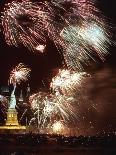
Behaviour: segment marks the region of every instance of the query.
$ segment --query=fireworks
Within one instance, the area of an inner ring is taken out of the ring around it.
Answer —
[[[22,44],[30,49],[30,50],[43,52],[48,40],[52,40],[58,49],[62,49],[65,61],[68,67],[75,70],[82,69],[82,65],[83,63],[87,64],[91,57],[93,60],[95,51],[99,57],[103,60],[105,55],[109,52],[107,50],[110,43],[109,33],[106,27],[107,27],[100,13],[96,8],[94,4],[91,0],[69,0],[71,1],[65,0],[58,0],[60,1],[53,0],[50,1],[46,1],[42,2],[34,3],[28,1],[24,2],[16,2],[8,3],[3,14],[2,19],[2,23],[5,37],[6,41],[9,45],[13,45],[17,46]]]
[[[55,94],[66,94],[66,92],[69,92],[73,90],[78,88],[79,90],[79,88],[81,85],[81,80],[82,82],[86,75],[87,76],[91,76],[87,74],[88,73],[82,72],[78,73],[76,72],[64,69],[62,70],[60,69],[57,75],[55,75],[57,76],[53,78],[51,83],[50,86],[53,91],[57,93]],[[78,87],[77,86],[78,84]]]
[[[69,122],[70,122],[71,116],[74,111],[71,111],[71,107],[73,107],[69,104],[68,100],[64,100],[64,98],[60,99],[56,98],[57,97],[52,94],[48,94],[41,92],[37,93],[39,94],[35,94],[30,97],[33,105],[34,112],[34,116],[30,121],[30,126],[33,122],[36,123],[37,123],[39,131],[42,133],[46,133],[47,132],[61,134],[61,131],[63,131],[65,126],[66,127],[67,127]],[[60,123],[63,122],[65,123]],[[73,117],[72,119],[74,119]],[[73,121],[74,123],[74,120]]]
[[[85,22],[80,26],[71,26],[64,28],[62,32],[61,31],[61,35],[65,40],[67,45],[67,49],[64,55],[66,61],[69,68],[76,70],[76,69],[80,68],[80,69],[82,68],[82,64],[84,63],[86,64],[91,58],[94,59],[95,53],[103,60],[104,60],[105,55],[107,55],[110,42],[109,37],[104,27],[102,27],[94,22],[88,23],[89,22]]]
[[[65,126],[69,126],[68,125],[71,121],[72,125],[75,121],[77,116],[75,113],[75,111],[73,105],[73,98],[74,97],[70,98],[67,96],[60,96],[58,97],[52,94],[47,94],[43,92],[39,92],[38,94],[33,94],[35,95],[30,96],[30,101],[32,109],[33,107],[34,112],[34,116],[31,120],[30,123],[31,125],[33,121],[37,124],[40,131],[41,132],[45,131],[46,130],[50,130],[52,125],[57,121],[61,121],[65,122]]]
[[[57,0],[52,0],[52,3],[60,8],[64,8],[66,16],[64,17],[67,24],[65,24],[64,28],[61,30],[60,35],[63,39],[65,43],[64,51],[63,53],[65,61],[68,67],[69,68],[75,70],[82,70],[83,68],[83,64],[88,64],[89,60],[95,59],[95,55],[98,55],[103,61],[108,53],[108,48],[110,44],[111,40],[107,25],[104,18],[101,14],[101,13],[95,6],[94,2],[90,0],[69,0],[71,1],[66,0],[62,0],[56,1]]]
[[[0,108],[4,115],[5,114],[6,114],[8,106],[8,99],[2,95],[0,95]]]
[[[53,131],[53,133],[59,134],[63,134],[63,131],[65,127],[61,121],[57,121],[59,122],[55,122],[52,127]]]
[[[77,92],[81,86],[81,82],[85,80],[85,78],[89,76],[87,73],[77,73],[73,71],[66,70],[62,69],[64,70],[59,70],[59,72],[52,80],[51,85],[52,93],[50,94],[51,93],[40,92],[31,96],[29,100],[32,108],[34,111],[34,118],[32,118],[31,123],[34,121],[37,121],[38,126],[40,130],[40,131],[44,131],[46,129],[50,129],[53,124],[54,127],[56,121],[63,121],[65,125],[65,128],[67,125],[67,128],[69,124],[75,124],[73,123],[77,120],[78,116],[77,108],[76,107],[78,105],[78,100],[79,99],[75,98],[74,92],[76,91]],[[66,85],[63,84],[65,83]],[[75,105],[76,104],[77,104],[76,106]],[[76,108],[76,112],[75,110]]]
[[[51,41],[55,44],[58,50],[62,51],[64,57],[65,63],[68,69],[60,69],[58,73],[52,80],[50,84],[51,93],[40,92],[29,97],[29,102],[30,102],[34,117],[31,119],[30,123],[36,123],[41,131],[52,128],[54,133],[61,133],[66,126],[73,124],[77,123],[84,129],[84,123],[86,124],[89,119],[90,128],[93,129],[96,122],[92,122],[90,117],[88,120],[90,110],[94,114],[96,114],[98,104],[101,103],[94,104],[90,99],[88,103],[88,93],[84,94],[86,90],[84,85],[87,77],[91,76],[84,72],[77,72],[77,70],[82,69],[83,64],[86,64],[97,56],[104,61],[105,57],[108,53],[108,49],[111,41],[110,35],[107,24],[105,22],[104,18],[95,6],[94,2],[91,0],[52,0],[48,1],[44,1],[36,3],[33,3],[29,1],[15,2],[8,3],[5,7],[2,17],[2,21],[3,31],[7,44],[10,45],[18,46],[22,45],[33,51],[43,53],[47,45]],[[16,83],[20,84],[21,81],[27,81],[30,73],[30,69],[25,67],[26,66],[22,64],[20,64],[14,68],[10,75],[10,83],[14,85],[14,89],[15,91]],[[25,111],[21,118],[21,120],[26,112]]]
[[[0,102],[1,102],[3,106],[7,108],[8,104],[8,99],[5,97],[1,95],[0,96]]]
[[[40,45],[36,47],[36,50],[40,51],[42,54],[44,52],[45,46],[44,45]]]
[[[7,102],[7,98],[1,95],[0,96],[0,102]]]
[[[51,124],[53,120],[52,119],[54,116],[55,115],[58,113],[58,110],[56,106],[55,105],[54,99],[52,95],[50,94],[45,93],[43,92],[39,92],[39,93],[32,95],[29,100],[31,104],[31,106],[34,110],[34,118],[32,118],[30,122],[31,124],[34,119],[34,121],[37,120],[38,127],[40,130],[41,131],[45,130],[45,128],[48,128]]]
[[[20,63],[11,71],[10,78],[10,84],[16,85],[16,83],[20,84],[21,81],[27,81],[29,76],[31,75],[29,74],[31,70],[24,65],[25,64]]]
[[[13,45],[17,46],[21,44],[22,44],[27,47],[31,50],[38,50],[39,47],[40,52],[43,51],[44,47],[43,44],[46,45],[47,37],[48,37],[56,42],[61,42],[59,38],[57,37],[58,29],[57,27],[57,29],[53,26],[54,20],[53,21],[54,15],[50,7],[50,5],[48,9],[48,5],[44,3],[33,3],[28,1],[24,2],[16,2],[8,3],[6,6],[4,13],[2,17],[2,26],[3,24],[5,38],[8,45]]]

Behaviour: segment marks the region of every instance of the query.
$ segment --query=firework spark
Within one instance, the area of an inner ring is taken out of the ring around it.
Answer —
[[[31,95],[29,100],[34,111],[34,118],[32,118],[30,122],[32,123],[33,119],[34,121],[37,120],[38,127],[40,130],[41,131],[45,130],[46,127],[47,129],[49,125],[50,126],[53,120],[52,119],[54,115],[56,115],[57,112],[58,114],[58,110],[56,106],[55,107],[55,103],[54,100],[53,95],[42,92],[40,92],[36,94]]]
[[[67,125],[71,123],[73,124],[76,120],[78,118],[78,114],[77,109],[75,112],[75,105],[74,105],[77,100],[74,95],[74,91],[79,91],[79,88],[81,84],[81,81],[85,80],[85,78],[89,75],[86,73],[76,73],[73,71],[64,70],[60,70],[58,74],[52,79],[51,86],[52,92],[51,94],[42,92],[37,93],[32,95],[29,100],[31,104],[31,106],[35,112],[35,114],[34,112],[35,118],[32,118],[33,121],[37,120],[37,123],[40,130],[42,131],[46,128],[47,129],[51,128],[52,125],[57,121],[63,121],[66,127]],[[63,84],[66,83],[66,86]]]
[[[6,114],[8,107],[8,100],[5,96],[1,95],[0,96],[0,105],[1,111],[5,114]]]
[[[36,48],[36,50],[40,51],[42,54],[44,52],[45,46],[43,45],[38,45]]]
[[[75,70],[82,69],[82,65],[83,63],[87,64],[91,57],[93,60],[93,56],[96,51],[99,57],[103,60],[105,55],[108,54],[107,49],[110,42],[110,36],[103,18],[100,13],[96,8],[94,4],[91,0],[60,0],[59,1],[53,0],[50,1],[46,1],[42,2],[34,3],[28,1],[24,2],[14,2],[7,4],[4,12],[2,18],[2,24],[6,41],[9,45],[13,45],[17,46],[21,44],[27,47],[31,50],[38,51],[38,50],[43,53],[45,47],[49,39],[53,41],[58,49],[62,49],[66,65],[70,68]]]
[[[80,69],[82,68],[82,64],[87,63],[90,59],[94,59],[95,57],[95,53],[103,60],[108,53],[108,49],[110,42],[109,36],[107,32],[103,26],[96,24],[98,23],[93,22],[87,23],[89,22],[85,22],[80,26],[81,25],[73,26],[69,26],[63,29],[60,35],[65,39],[67,45],[67,49],[64,55],[66,61],[69,68],[74,69],[74,70],[80,68]]]
[[[47,37],[52,39],[55,42],[61,42],[61,40],[57,37],[58,35],[58,30],[59,28],[56,29],[52,24],[56,22],[53,20],[54,16],[53,11],[51,9],[50,4],[48,9],[48,3],[33,3],[28,1],[24,2],[15,2],[9,3],[7,4],[4,12],[2,18],[2,26],[3,24],[5,38],[8,45],[13,45],[17,46],[21,44],[22,44],[31,50],[38,50],[38,46],[41,53],[40,45],[42,44],[46,45]],[[41,47],[42,49],[43,52],[43,47]]]
[[[24,64],[20,63],[11,71],[10,77],[10,81],[9,79],[10,83],[11,84],[16,85],[16,83],[20,84],[21,81],[27,81],[29,76],[30,76],[30,70],[31,72],[30,68],[27,68]]]
[[[62,70],[60,69],[57,75],[53,78],[51,83],[50,86],[53,91],[59,94],[67,94],[65,93],[75,89],[76,88],[78,88],[79,90],[79,88],[81,85],[81,80],[82,82],[84,78],[88,76],[91,76],[85,72],[80,72],[80,73],[73,71],[64,69]],[[76,86],[78,85],[78,87]]]
[[[53,133],[58,134],[64,134],[65,127],[63,123],[60,121],[56,121],[58,122],[55,122],[52,126]]]
[[[69,98],[68,96],[60,96],[58,97],[52,94],[46,94],[42,92],[37,93],[39,94],[35,94],[31,96],[30,95],[30,99],[31,105],[34,111],[34,118],[31,119],[30,124],[34,121],[36,122],[41,133],[42,132],[46,130],[50,130],[52,125],[57,121],[61,121],[65,122],[65,126],[66,126],[70,123],[68,122],[74,123],[76,119],[75,111],[73,105],[73,98]]]

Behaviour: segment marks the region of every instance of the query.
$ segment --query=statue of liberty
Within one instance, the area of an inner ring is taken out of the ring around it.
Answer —
[[[16,85],[17,83],[20,84],[22,80],[23,81],[27,81],[30,74],[29,74],[31,70],[30,69],[30,68],[25,67],[25,65],[21,63],[19,64],[17,65],[19,66],[17,66],[11,71],[9,83],[12,84],[13,84],[14,88],[11,94],[10,103],[9,109],[15,109],[16,103],[16,99],[15,95]]]
[[[10,100],[10,104],[8,109],[6,122],[6,126],[15,129],[13,128],[19,129],[19,125],[17,115],[17,111],[15,107],[16,107],[16,100],[15,93],[17,82],[19,85],[21,81],[25,81],[28,80],[29,72],[32,71],[28,68],[26,68],[24,64],[21,63],[17,66],[11,71],[9,83],[13,85],[13,87],[14,87],[12,92],[11,95]],[[22,128],[20,125],[20,130],[21,128],[24,129],[26,128],[22,126]]]
[[[10,104],[9,109],[15,109],[16,104],[16,100],[15,93],[16,85],[15,85],[13,90],[11,94],[10,100]]]

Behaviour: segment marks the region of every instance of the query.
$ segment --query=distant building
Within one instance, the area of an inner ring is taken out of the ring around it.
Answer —
[[[19,98],[19,102],[24,102],[22,90],[21,91]]]
[[[26,97],[29,98],[30,94],[30,87],[29,83],[27,87],[27,91],[26,94],[27,92]]]
[[[0,89],[0,94],[2,94],[4,96],[10,96],[10,90],[9,86],[1,86]]]

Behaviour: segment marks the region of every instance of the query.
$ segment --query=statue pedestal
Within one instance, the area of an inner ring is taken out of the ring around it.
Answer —
[[[17,113],[16,109],[8,109],[7,115],[6,126],[19,126],[18,120],[17,117]]]
[[[18,132],[26,130],[26,126],[23,126],[19,125],[17,117],[17,112],[15,108],[9,108],[7,113],[7,117],[6,124],[5,126],[0,126],[0,131],[4,130],[2,131],[5,132],[6,130],[12,132],[10,133],[14,132]]]

